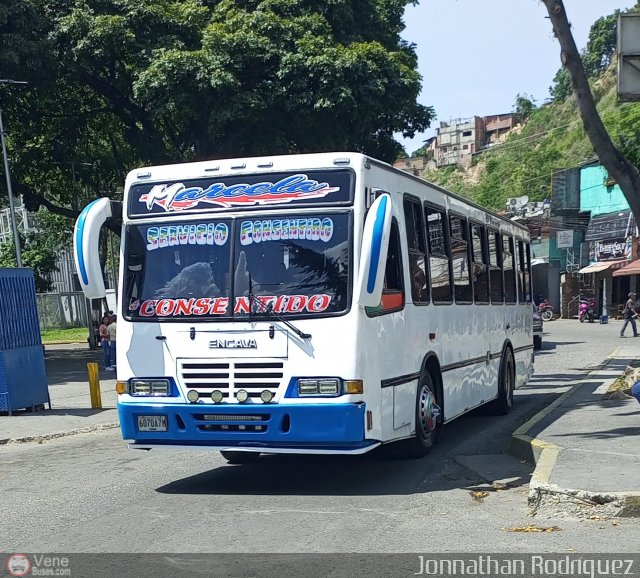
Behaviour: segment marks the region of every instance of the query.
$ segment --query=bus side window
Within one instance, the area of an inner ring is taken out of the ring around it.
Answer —
[[[503,234],[502,236],[503,246],[503,260],[502,258],[504,275],[504,294],[506,303],[516,303],[517,301],[515,273],[513,239],[511,236]]]
[[[529,243],[525,243],[524,246],[524,259],[525,257],[524,274],[525,297],[527,304],[532,302],[531,271],[531,251]]]
[[[504,303],[503,286],[502,258],[501,251],[500,235],[497,231],[489,229],[487,232],[488,240],[490,280],[491,303]]]
[[[422,304],[429,302],[429,295],[428,282],[426,268],[426,247],[424,223],[420,204],[419,200],[405,197],[404,204],[405,227],[408,249],[408,256],[412,299],[414,303]]]
[[[398,223],[394,217],[391,226],[383,290],[382,301],[381,305],[384,312],[396,311],[404,307],[404,291],[402,269],[402,258]]]
[[[472,252],[473,262],[472,266],[474,298],[476,303],[484,304],[489,303],[489,276],[487,252],[485,230],[483,226],[476,224],[472,224],[471,227]]]
[[[426,206],[425,211],[427,226],[430,277],[433,303],[452,303],[453,295],[451,283],[450,257],[448,231],[448,226],[444,211]]]
[[[517,243],[517,275],[518,297],[519,303],[523,303],[526,301],[525,286],[526,259],[524,249],[524,244],[522,240],[518,238]]]
[[[473,298],[470,271],[469,252],[468,231],[467,222],[464,218],[452,215],[450,219],[452,264],[455,299],[457,303],[473,303]]]

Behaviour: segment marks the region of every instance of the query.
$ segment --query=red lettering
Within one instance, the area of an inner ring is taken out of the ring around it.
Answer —
[[[176,305],[175,310],[173,314],[174,316],[185,315],[191,315],[193,306],[195,299],[192,298],[188,299],[176,299]]]
[[[211,301],[211,298],[201,298],[196,300],[193,308],[192,313],[199,316],[202,315],[206,315],[209,309]]]
[[[155,311],[154,311],[157,300],[144,300],[140,308],[140,316],[150,317],[154,315]]]
[[[330,303],[331,299],[330,295],[324,294],[317,294],[309,297],[307,304],[307,310],[310,312],[321,312],[327,309]]]
[[[176,300],[172,299],[163,299],[158,301],[155,308],[156,312],[156,315],[163,317],[172,316],[176,306]]]
[[[305,307],[307,301],[307,297],[303,295],[292,295],[294,296],[289,296],[284,312],[289,313],[293,313],[302,311]]]
[[[217,315],[222,315],[226,314],[228,306],[228,302],[229,302],[228,298],[215,298],[211,300],[212,302],[210,309],[210,314]]]
[[[236,297],[236,301],[234,310],[234,314],[243,313],[249,314],[250,310],[249,303],[249,297],[241,296],[243,297]]]
[[[279,312],[277,313],[282,313],[287,297],[286,295],[281,295],[276,298],[276,299],[274,307],[274,311]]]

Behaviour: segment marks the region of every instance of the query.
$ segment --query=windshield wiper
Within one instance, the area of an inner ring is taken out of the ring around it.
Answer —
[[[253,294],[253,283],[251,273],[247,271],[248,275],[249,289],[249,321],[251,324],[252,318],[253,304],[258,303],[262,309],[262,311],[257,311],[257,313],[273,317],[280,321],[293,331],[302,339],[311,339],[311,335],[300,330],[287,320],[273,310],[273,302],[266,305]]]
[[[268,303],[270,304],[266,305],[264,310],[259,312],[258,313],[273,317],[280,321],[288,327],[298,335],[302,339],[310,339],[313,335],[303,332],[296,327],[289,321],[284,318],[273,310],[273,303]],[[265,305],[262,302],[258,300],[263,306]]]

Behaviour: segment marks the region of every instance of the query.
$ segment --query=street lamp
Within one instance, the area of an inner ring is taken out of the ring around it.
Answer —
[[[16,263],[18,268],[22,267],[21,249],[19,236],[16,221],[14,200],[13,195],[9,170],[8,159],[5,142],[4,129],[2,121],[2,117],[1,108],[0,109],[0,138],[2,146],[3,155],[9,202],[11,223],[13,232],[16,257]],[[26,82],[7,79],[0,79],[0,84],[14,84],[23,85],[27,84]]]

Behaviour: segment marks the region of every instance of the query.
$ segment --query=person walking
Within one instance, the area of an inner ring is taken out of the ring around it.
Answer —
[[[635,304],[636,295],[634,292],[630,292],[624,308],[623,313],[624,322],[620,332],[620,337],[624,337],[624,333],[627,326],[630,322],[633,332],[633,336],[637,337],[638,335],[635,318],[636,317]]]
[[[116,345],[117,323],[117,317],[113,315],[107,328],[109,336],[110,362],[107,371],[116,371]]]
[[[103,349],[105,364],[105,369],[109,370],[110,364],[110,340],[109,336],[108,327],[110,319],[106,314],[102,319],[99,328],[99,337],[100,345]]]

